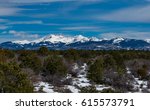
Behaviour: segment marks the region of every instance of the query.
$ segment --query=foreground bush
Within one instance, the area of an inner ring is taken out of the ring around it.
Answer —
[[[80,89],[80,93],[98,93],[98,92],[94,86],[90,86],[88,87],[84,87]]]
[[[102,84],[104,70],[104,60],[101,58],[97,59],[90,67],[88,73],[88,78],[96,83],[100,84],[101,82]]]
[[[43,67],[43,71],[45,74],[46,75],[53,75],[66,76],[67,72],[67,68],[63,60],[64,59],[58,56],[49,56],[49,57],[45,59]]]
[[[41,61],[38,57],[37,54],[33,53],[34,52],[25,51],[21,53],[18,59],[19,59],[20,62],[21,60],[20,66],[24,68],[30,68],[37,73],[39,73],[41,69],[41,64],[42,66]]]
[[[27,76],[27,74],[23,73],[17,64],[13,63],[7,63],[9,64],[4,63],[0,63],[0,92],[9,93],[22,93],[33,92],[33,87],[30,81]]]

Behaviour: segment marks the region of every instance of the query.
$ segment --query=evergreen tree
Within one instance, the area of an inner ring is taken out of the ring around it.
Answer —
[[[26,52],[22,52],[19,57],[20,58],[18,58],[20,62],[21,60],[20,66],[24,68],[29,68],[33,69],[36,73],[39,73],[41,69],[42,65],[41,61],[38,57],[37,54],[36,54],[32,52],[24,51]]]
[[[22,93],[33,92],[33,87],[30,81],[27,76],[27,74],[22,72],[18,65],[15,63],[0,63],[0,92],[9,93]]]
[[[92,86],[88,86],[90,87],[83,87],[80,89],[80,93],[98,93],[98,90],[97,92],[96,87]]]
[[[47,47],[42,46],[42,47],[39,48],[38,53],[40,55],[45,56],[49,54],[49,51]]]
[[[104,67],[104,60],[101,58],[97,59],[90,67],[88,73],[88,78],[93,81],[97,83],[102,83],[103,79]]]
[[[144,65],[139,69],[138,68],[137,73],[141,78],[142,79],[146,79],[148,74],[147,66],[145,65]]]
[[[49,57],[45,59],[43,67],[44,71],[45,74],[48,75],[57,75],[55,74],[62,76],[66,76],[67,72],[67,68],[63,61],[62,57],[56,56],[49,56]]]

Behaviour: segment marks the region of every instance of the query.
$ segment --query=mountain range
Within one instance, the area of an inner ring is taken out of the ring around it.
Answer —
[[[24,49],[31,50],[35,50],[41,47],[42,46],[48,47],[49,49],[56,50],[74,49],[94,50],[119,50],[123,49],[130,50],[150,50],[150,39],[143,40],[137,39],[132,39],[120,37],[118,37],[110,39],[101,38],[91,37],[85,37],[81,35],[78,35],[73,37],[69,37],[61,35],[56,35],[52,34],[47,36],[46,36],[42,38],[30,41],[26,40],[16,41],[12,41],[4,42],[0,44],[0,48],[17,50]]]

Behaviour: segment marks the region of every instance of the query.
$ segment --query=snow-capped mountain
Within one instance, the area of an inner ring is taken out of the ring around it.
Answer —
[[[56,35],[52,34],[47,36],[46,36],[40,39],[38,39],[31,42],[36,43],[45,42],[58,43],[67,43],[65,44],[72,43],[73,42],[73,38],[69,37],[66,37],[62,35]]]
[[[72,37],[68,37],[61,35],[57,35],[51,34],[42,38],[31,41],[24,40],[22,41],[18,40],[20,41],[13,41],[13,43],[20,44],[24,44],[35,43],[46,42],[50,42],[55,44],[56,43],[63,43],[68,44],[77,42],[81,42],[94,41],[99,41],[99,39],[95,37],[89,38],[85,37],[81,35],[79,35]]]
[[[57,35],[51,34],[42,38],[31,41],[25,40],[20,41],[22,40],[12,41],[12,43],[19,44],[28,44],[32,43],[33,45],[33,43],[48,42],[55,44],[58,43],[62,43],[69,44],[77,42],[81,42],[84,43],[82,42],[93,41],[101,41],[104,39],[99,39],[95,37],[93,37],[89,38],[81,35],[77,35],[73,37],[66,36],[68,37],[61,35]]]
[[[148,39],[144,40],[148,43],[150,43],[150,39]]]
[[[120,42],[125,40],[125,38],[119,37],[115,37],[117,38],[113,38],[112,40],[114,44],[116,43],[120,43]]]
[[[102,38],[104,39],[93,37],[87,37],[80,35],[75,36],[73,37],[69,36],[57,35],[52,34],[47,36],[46,36],[42,38],[31,41],[25,40],[19,41],[15,41],[5,42],[0,44],[0,48],[13,49],[37,49],[41,47],[41,46],[45,46],[49,48],[50,49],[54,49],[61,50],[73,48],[76,49],[96,50],[112,50],[127,49],[146,50],[150,50],[150,40],[143,40],[131,39],[120,37],[109,39]]]

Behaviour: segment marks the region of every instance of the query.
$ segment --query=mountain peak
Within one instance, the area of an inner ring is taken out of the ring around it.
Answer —
[[[81,35],[78,35],[74,37],[74,42],[84,42],[89,41],[89,38],[86,37]]]
[[[92,37],[91,36],[90,41],[102,41],[104,39],[100,39],[96,37]]]
[[[89,41],[89,38],[85,37],[86,36],[79,35],[72,37],[60,35],[49,34],[51,35],[48,35],[44,37],[33,41],[33,42],[37,43],[41,42],[45,42],[58,43],[63,43],[68,44],[76,42],[84,42]]]
[[[112,39],[113,41],[113,43],[120,43],[120,42],[125,40],[125,38],[121,37],[116,37]]]
[[[37,43],[42,42],[46,42],[57,43],[61,43],[59,42],[64,43],[68,43],[72,42],[72,38],[70,37],[66,37],[62,35],[57,35],[51,34],[49,35],[48,35],[44,37],[33,41],[33,42]]]
[[[148,43],[150,43],[150,39],[148,39],[144,40]]]

